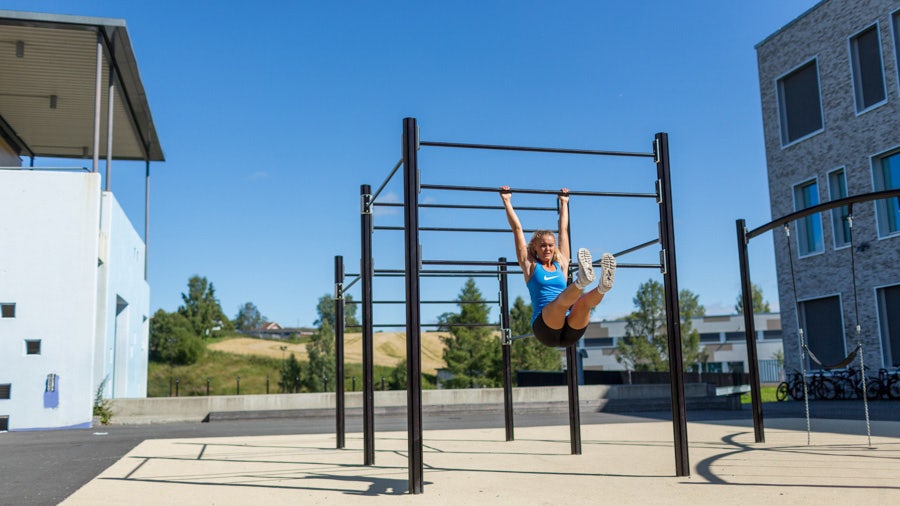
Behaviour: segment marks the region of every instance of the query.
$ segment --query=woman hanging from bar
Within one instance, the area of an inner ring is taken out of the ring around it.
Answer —
[[[560,206],[559,216],[558,245],[553,232],[549,230],[539,230],[535,232],[530,242],[526,242],[523,228],[511,202],[511,189],[507,186],[501,186],[500,193],[508,221],[514,236],[517,261],[523,272],[530,295],[533,310],[532,327],[535,337],[545,346],[560,347],[573,345],[583,336],[589,323],[591,310],[601,302],[605,294],[612,288],[615,276],[616,260],[610,253],[604,253],[601,260],[600,282],[596,288],[584,291],[595,279],[591,254],[586,248],[580,248],[577,253],[578,270],[572,284],[566,285],[570,258],[568,200],[568,188],[561,189],[558,195]]]

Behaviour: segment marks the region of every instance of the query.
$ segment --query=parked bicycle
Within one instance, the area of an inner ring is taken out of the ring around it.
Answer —
[[[895,400],[900,400],[900,367],[892,372],[882,367],[878,372],[878,377],[868,378],[867,387],[867,395],[869,399],[880,399],[887,398]]]
[[[808,376],[805,381],[807,394],[809,399],[822,399],[829,400],[837,398],[838,389],[833,380],[822,372],[815,372]],[[794,370],[789,376],[788,380],[780,383],[776,390],[776,400],[783,401],[789,397],[793,400],[800,400],[804,398],[804,380],[803,375],[800,371]]]

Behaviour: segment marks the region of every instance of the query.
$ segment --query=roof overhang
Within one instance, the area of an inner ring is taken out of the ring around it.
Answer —
[[[114,89],[112,145],[112,158],[119,160],[165,161],[163,155],[124,20],[21,12],[0,10],[0,133],[20,156],[37,157],[90,159],[94,157],[96,107],[100,106],[98,158],[107,158],[109,86]],[[98,83],[98,47],[103,50]]]

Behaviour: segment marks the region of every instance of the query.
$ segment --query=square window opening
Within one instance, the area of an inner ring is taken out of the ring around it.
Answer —
[[[5,318],[15,318],[15,311],[16,307],[15,303],[0,303],[0,317]]]
[[[41,355],[41,340],[26,340],[26,355]]]
[[[852,70],[856,108],[858,113],[866,110],[884,101],[886,97],[879,31],[877,25],[873,25],[850,39],[850,57]]]
[[[0,400],[7,400],[11,398],[11,384],[7,383],[8,384],[0,384]]]

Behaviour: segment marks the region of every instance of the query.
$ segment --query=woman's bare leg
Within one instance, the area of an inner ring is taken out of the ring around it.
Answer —
[[[542,309],[541,314],[545,324],[550,328],[555,330],[563,328],[566,320],[566,314],[571,306],[577,302],[582,295],[582,289],[578,288],[575,284],[569,284],[557,297],[555,300],[549,303]]]

